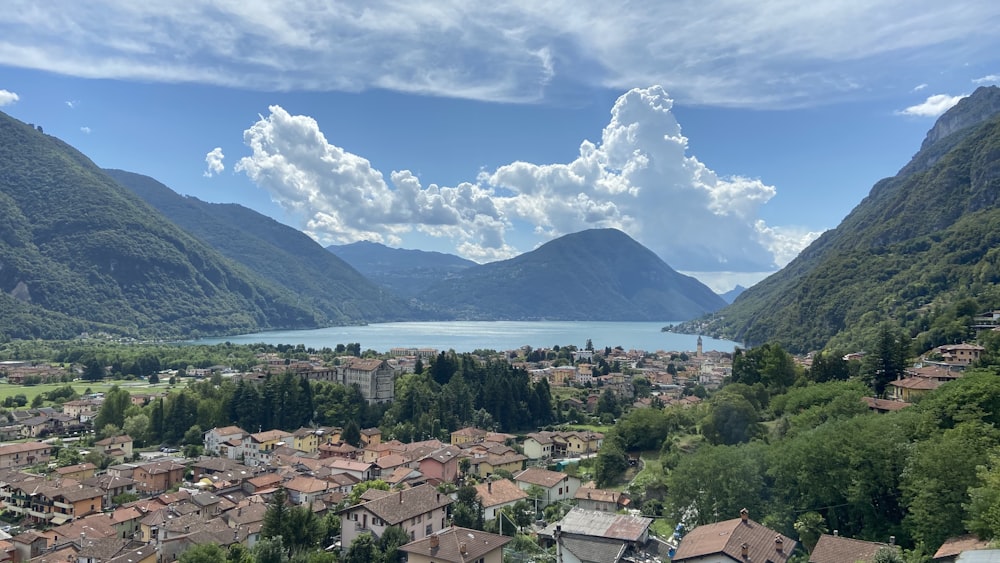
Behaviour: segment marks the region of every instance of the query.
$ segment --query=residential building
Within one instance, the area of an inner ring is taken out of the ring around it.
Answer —
[[[891,547],[887,544],[853,539],[839,536],[835,533],[834,535],[822,534],[809,557],[809,563],[871,563],[874,559],[876,553],[881,549]]]
[[[451,433],[451,445],[461,446],[465,444],[476,443],[484,441],[489,431],[473,427],[467,427],[455,431]]]
[[[459,458],[461,454],[461,450],[455,446],[449,445],[438,449],[420,458],[418,469],[427,479],[431,479],[440,482],[454,482],[458,476],[459,462]]]
[[[91,477],[93,477],[96,471],[96,466],[92,463],[87,462],[63,467],[56,468],[55,472],[60,478],[69,479],[73,479],[77,481],[82,481]]]
[[[574,493],[574,498],[577,502],[577,506],[583,509],[587,510],[607,512],[615,512],[627,506],[630,502],[627,496],[620,492],[594,488],[592,484],[589,486],[582,486]]]
[[[231,440],[242,440],[248,433],[238,426],[227,426],[222,428],[217,427],[207,431],[204,435],[204,448],[206,453],[213,455],[222,455],[221,450],[222,445]]]
[[[932,559],[935,563],[954,563],[962,553],[969,551],[974,551],[988,549],[991,542],[987,540],[983,540],[972,534],[964,535],[948,538],[935,553]]]
[[[122,463],[132,458],[133,454],[133,439],[127,435],[121,435],[117,436],[112,436],[95,442],[94,446],[105,455],[116,460],[117,463]]]
[[[528,494],[516,484],[507,479],[487,479],[486,483],[481,483],[475,486],[476,491],[484,509],[484,519],[489,520],[495,519],[500,510],[507,506],[513,506],[517,501],[528,499]]]
[[[243,463],[251,467],[270,464],[272,460],[271,453],[275,448],[293,443],[294,439],[292,433],[280,430],[270,430],[249,435],[242,440],[243,452]]]
[[[539,499],[531,499],[538,502],[540,507],[559,501],[573,499],[576,492],[581,485],[580,480],[565,473],[550,471],[546,469],[535,467],[530,467],[514,476],[514,480],[520,488],[527,491],[534,485],[540,487],[544,492],[544,496]]]
[[[619,563],[630,551],[634,551],[646,544],[649,538],[648,529],[653,520],[645,517],[591,511],[574,507],[560,520],[551,524],[538,533],[545,545],[555,544],[557,560],[567,563],[577,563],[597,561]]]
[[[50,460],[51,450],[51,446],[41,442],[24,442],[4,445],[0,446],[0,469],[26,467],[43,463],[47,464]]]
[[[399,550],[406,553],[407,563],[502,563],[503,558],[502,551],[503,547],[514,538],[481,531],[453,526],[429,536],[401,546]]]
[[[388,492],[378,498],[349,507],[340,511],[342,526],[342,546],[347,549],[356,537],[364,533],[372,533],[377,539],[389,526],[400,526],[414,540],[427,537],[445,528],[448,518],[448,507],[453,502],[449,496],[439,493],[432,485],[422,485],[410,489]]]
[[[672,560],[675,563],[726,563],[752,561],[779,563],[786,563],[795,549],[798,542],[750,519],[747,510],[742,509],[738,518],[696,527],[683,537]]]
[[[157,494],[162,493],[182,483],[184,475],[186,469],[184,465],[171,461],[158,461],[136,466],[133,475],[137,491],[144,494]]]

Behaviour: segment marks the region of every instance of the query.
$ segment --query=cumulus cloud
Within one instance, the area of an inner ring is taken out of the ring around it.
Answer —
[[[225,168],[223,160],[225,159],[221,147],[216,147],[207,153],[205,157],[206,169],[203,174],[206,177],[212,177],[223,172]]]
[[[530,101],[545,97],[554,81],[564,86],[586,85],[625,89],[638,84],[662,83],[683,100],[716,105],[768,106],[807,105],[857,93],[894,78],[907,80],[931,67],[949,64],[959,58],[975,65],[991,62],[1000,44],[1000,14],[993,0],[966,0],[960,10],[936,0],[884,0],[854,4],[840,0],[672,1],[647,0],[630,3],[628,9],[602,0],[516,0],[477,4],[474,10],[464,0],[370,0],[363,3],[247,0],[243,2],[136,2],[128,0],[47,3],[30,0],[10,0],[0,17],[0,63],[85,77],[202,83],[270,90],[359,90],[378,88],[433,95],[496,101]]]
[[[65,101],[66,106],[71,109],[75,109],[75,107],[77,103],[76,101]]]
[[[290,114],[277,105],[244,133],[244,141],[251,151],[234,167],[270,193],[273,200],[302,218],[302,228],[323,243],[368,239],[396,245],[411,231],[452,239],[459,254],[480,261],[504,258],[530,248],[516,248],[510,241],[513,231],[539,242],[588,228],[616,227],[630,234],[675,267],[689,270],[770,271],[786,263],[817,234],[766,226],[758,217],[758,211],[777,191],[757,179],[739,177],[721,178],[687,151],[687,141],[671,111],[673,102],[661,86],[629,90],[617,100],[599,142],[582,141],[576,158],[566,163],[512,162],[456,186],[424,185],[410,170],[392,171],[387,177],[367,160],[329,142],[314,118]]]
[[[996,74],[991,74],[979,78],[973,79],[972,82],[976,84],[996,84],[1000,83],[1000,75]]]
[[[92,129],[87,126],[82,126],[79,130],[85,134],[90,134]]]
[[[897,112],[897,114],[903,115],[923,117],[936,117],[941,115],[960,101],[965,95],[951,96],[946,94],[930,95],[923,103],[911,106]]]
[[[0,106],[3,106],[15,103],[19,100],[18,94],[9,91],[4,89],[0,89]]]

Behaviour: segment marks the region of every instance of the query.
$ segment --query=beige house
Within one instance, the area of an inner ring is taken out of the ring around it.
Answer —
[[[370,533],[378,539],[389,526],[399,526],[408,534],[411,540],[422,539],[446,528],[448,516],[448,507],[453,501],[448,495],[439,493],[432,485],[422,485],[413,488],[397,491],[386,491],[376,499],[343,509],[340,513],[342,525],[341,531],[343,548],[347,549],[358,535]]]
[[[431,536],[410,542],[398,549],[407,554],[407,563],[502,563],[502,547],[514,538],[465,528],[450,527]]]
[[[106,438],[94,443],[95,447],[105,455],[116,460],[117,463],[122,463],[127,459],[131,459],[133,455],[133,439],[127,435],[120,435]]]

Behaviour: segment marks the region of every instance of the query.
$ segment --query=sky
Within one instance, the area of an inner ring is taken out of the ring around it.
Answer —
[[[916,151],[935,118],[978,87],[1000,83],[1000,5],[993,0],[969,0],[952,3],[924,0],[721,0],[521,2],[387,1],[53,1],[9,0],[0,14],[0,110],[73,144],[100,166],[148,174],[180,193],[211,202],[240,203],[309,234],[323,245],[369,240],[397,247],[449,252],[480,262],[510,258],[562,235],[590,228],[620,228],[680,271],[693,275],[717,291],[751,285],[789,262],[823,231],[834,227],[865,197],[876,180],[895,174]]]

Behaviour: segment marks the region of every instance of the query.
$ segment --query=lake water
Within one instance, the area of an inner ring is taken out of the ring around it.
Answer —
[[[414,322],[380,323],[361,326],[333,327],[323,329],[276,331],[198,340],[198,344],[212,344],[226,342],[237,344],[257,343],[303,345],[308,348],[334,347],[338,344],[360,343],[362,350],[372,349],[384,353],[395,347],[432,348],[439,350],[453,349],[457,352],[470,352],[478,349],[509,350],[528,345],[534,348],[571,345],[582,349],[590,338],[595,348],[622,346],[623,348],[650,351],[694,351],[698,336],[661,332],[661,328],[676,321],[654,322],[502,321],[493,322],[452,321],[448,322]],[[703,349],[730,352],[738,345],[734,342],[703,337]]]

